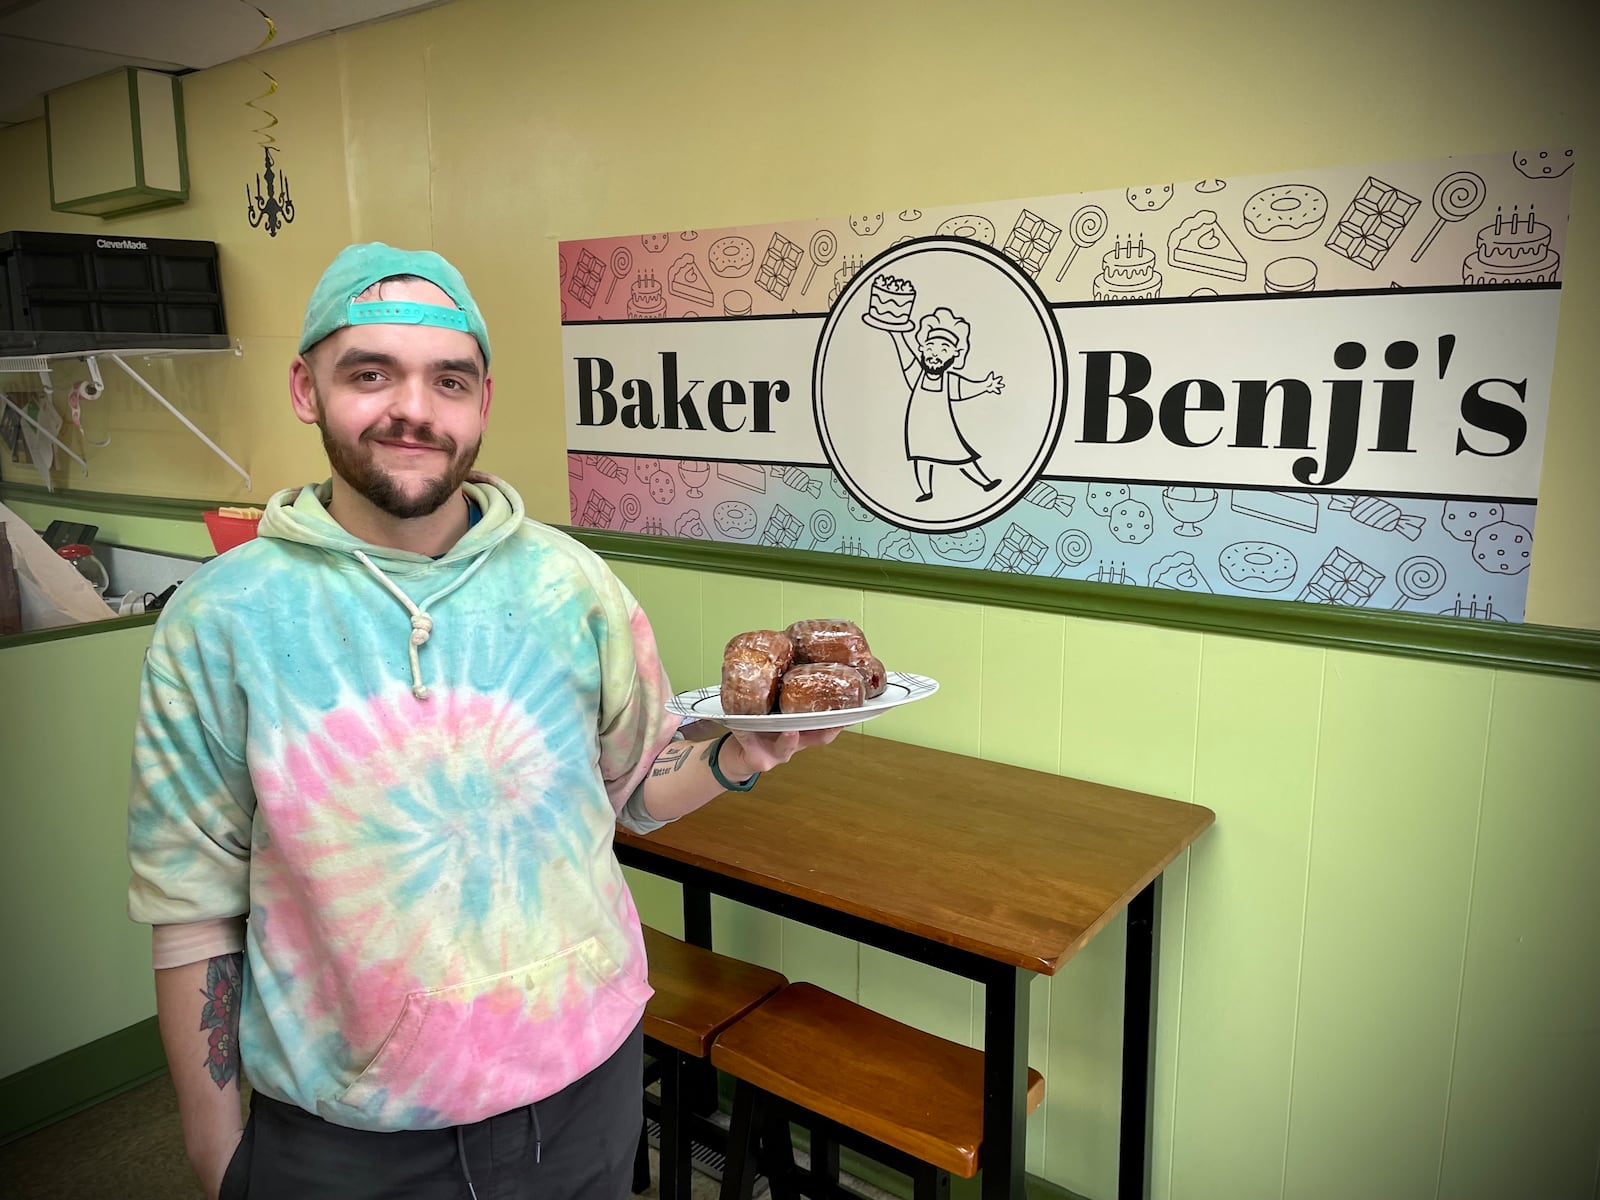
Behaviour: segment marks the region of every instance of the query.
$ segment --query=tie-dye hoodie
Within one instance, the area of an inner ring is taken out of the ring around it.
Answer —
[[[677,726],[663,705],[670,692],[646,617],[598,556],[558,531],[524,518],[522,501],[505,483],[477,475],[465,486],[483,516],[441,559],[363,544],[328,515],[328,486],[280,492],[270,500],[257,539],[204,565],[177,591],[158,622],[143,674],[130,806],[131,916],[168,928],[248,914],[240,1036],[242,1066],[255,1088],[342,1125],[377,1131],[450,1127],[546,1098],[606,1060],[637,1024],[650,993],[638,918],[612,849],[615,822]]]

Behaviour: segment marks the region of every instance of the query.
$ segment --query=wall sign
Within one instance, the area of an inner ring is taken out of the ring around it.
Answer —
[[[1120,191],[748,227],[563,242],[560,263],[571,516],[576,525],[1176,589],[1512,621],[1523,619],[1553,362],[1573,153],[1546,151],[1139,187]]]

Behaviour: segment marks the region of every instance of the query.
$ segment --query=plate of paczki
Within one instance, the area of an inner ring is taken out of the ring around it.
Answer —
[[[940,687],[934,678],[887,669],[872,652],[859,626],[845,620],[805,620],[792,623],[785,630],[763,629],[737,634],[724,650],[721,684],[680,693],[667,702],[668,710],[688,720],[712,722],[737,731],[774,732],[816,730],[856,724],[932,694]]]

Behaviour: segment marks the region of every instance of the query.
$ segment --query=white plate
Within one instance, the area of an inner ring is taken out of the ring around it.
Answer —
[[[720,701],[720,686],[713,686],[677,694],[666,703],[667,710],[687,719],[711,721],[730,729],[761,732],[806,731],[856,724],[870,719],[899,706],[931,695],[940,688],[937,681],[927,677],[899,672],[887,672],[885,692],[859,707],[821,712],[735,716],[724,715]]]

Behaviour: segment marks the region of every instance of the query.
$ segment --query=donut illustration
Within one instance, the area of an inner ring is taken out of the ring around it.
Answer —
[[[748,274],[754,264],[754,248],[752,243],[744,237],[733,235],[720,238],[711,243],[707,252],[707,260],[713,273],[724,278],[738,278]]]
[[[1321,227],[1328,213],[1327,196],[1317,188],[1302,184],[1285,184],[1262,189],[1245,201],[1242,212],[1244,221],[1251,234],[1259,239],[1269,241],[1293,241],[1311,236]]]
[[[995,237],[995,228],[992,222],[981,216],[968,214],[951,218],[940,224],[935,231],[937,235],[962,238],[993,246]]]
[[[713,522],[719,533],[726,537],[742,540],[747,539],[754,534],[757,523],[757,514],[752,506],[742,501],[732,500],[718,503],[713,510]]]

